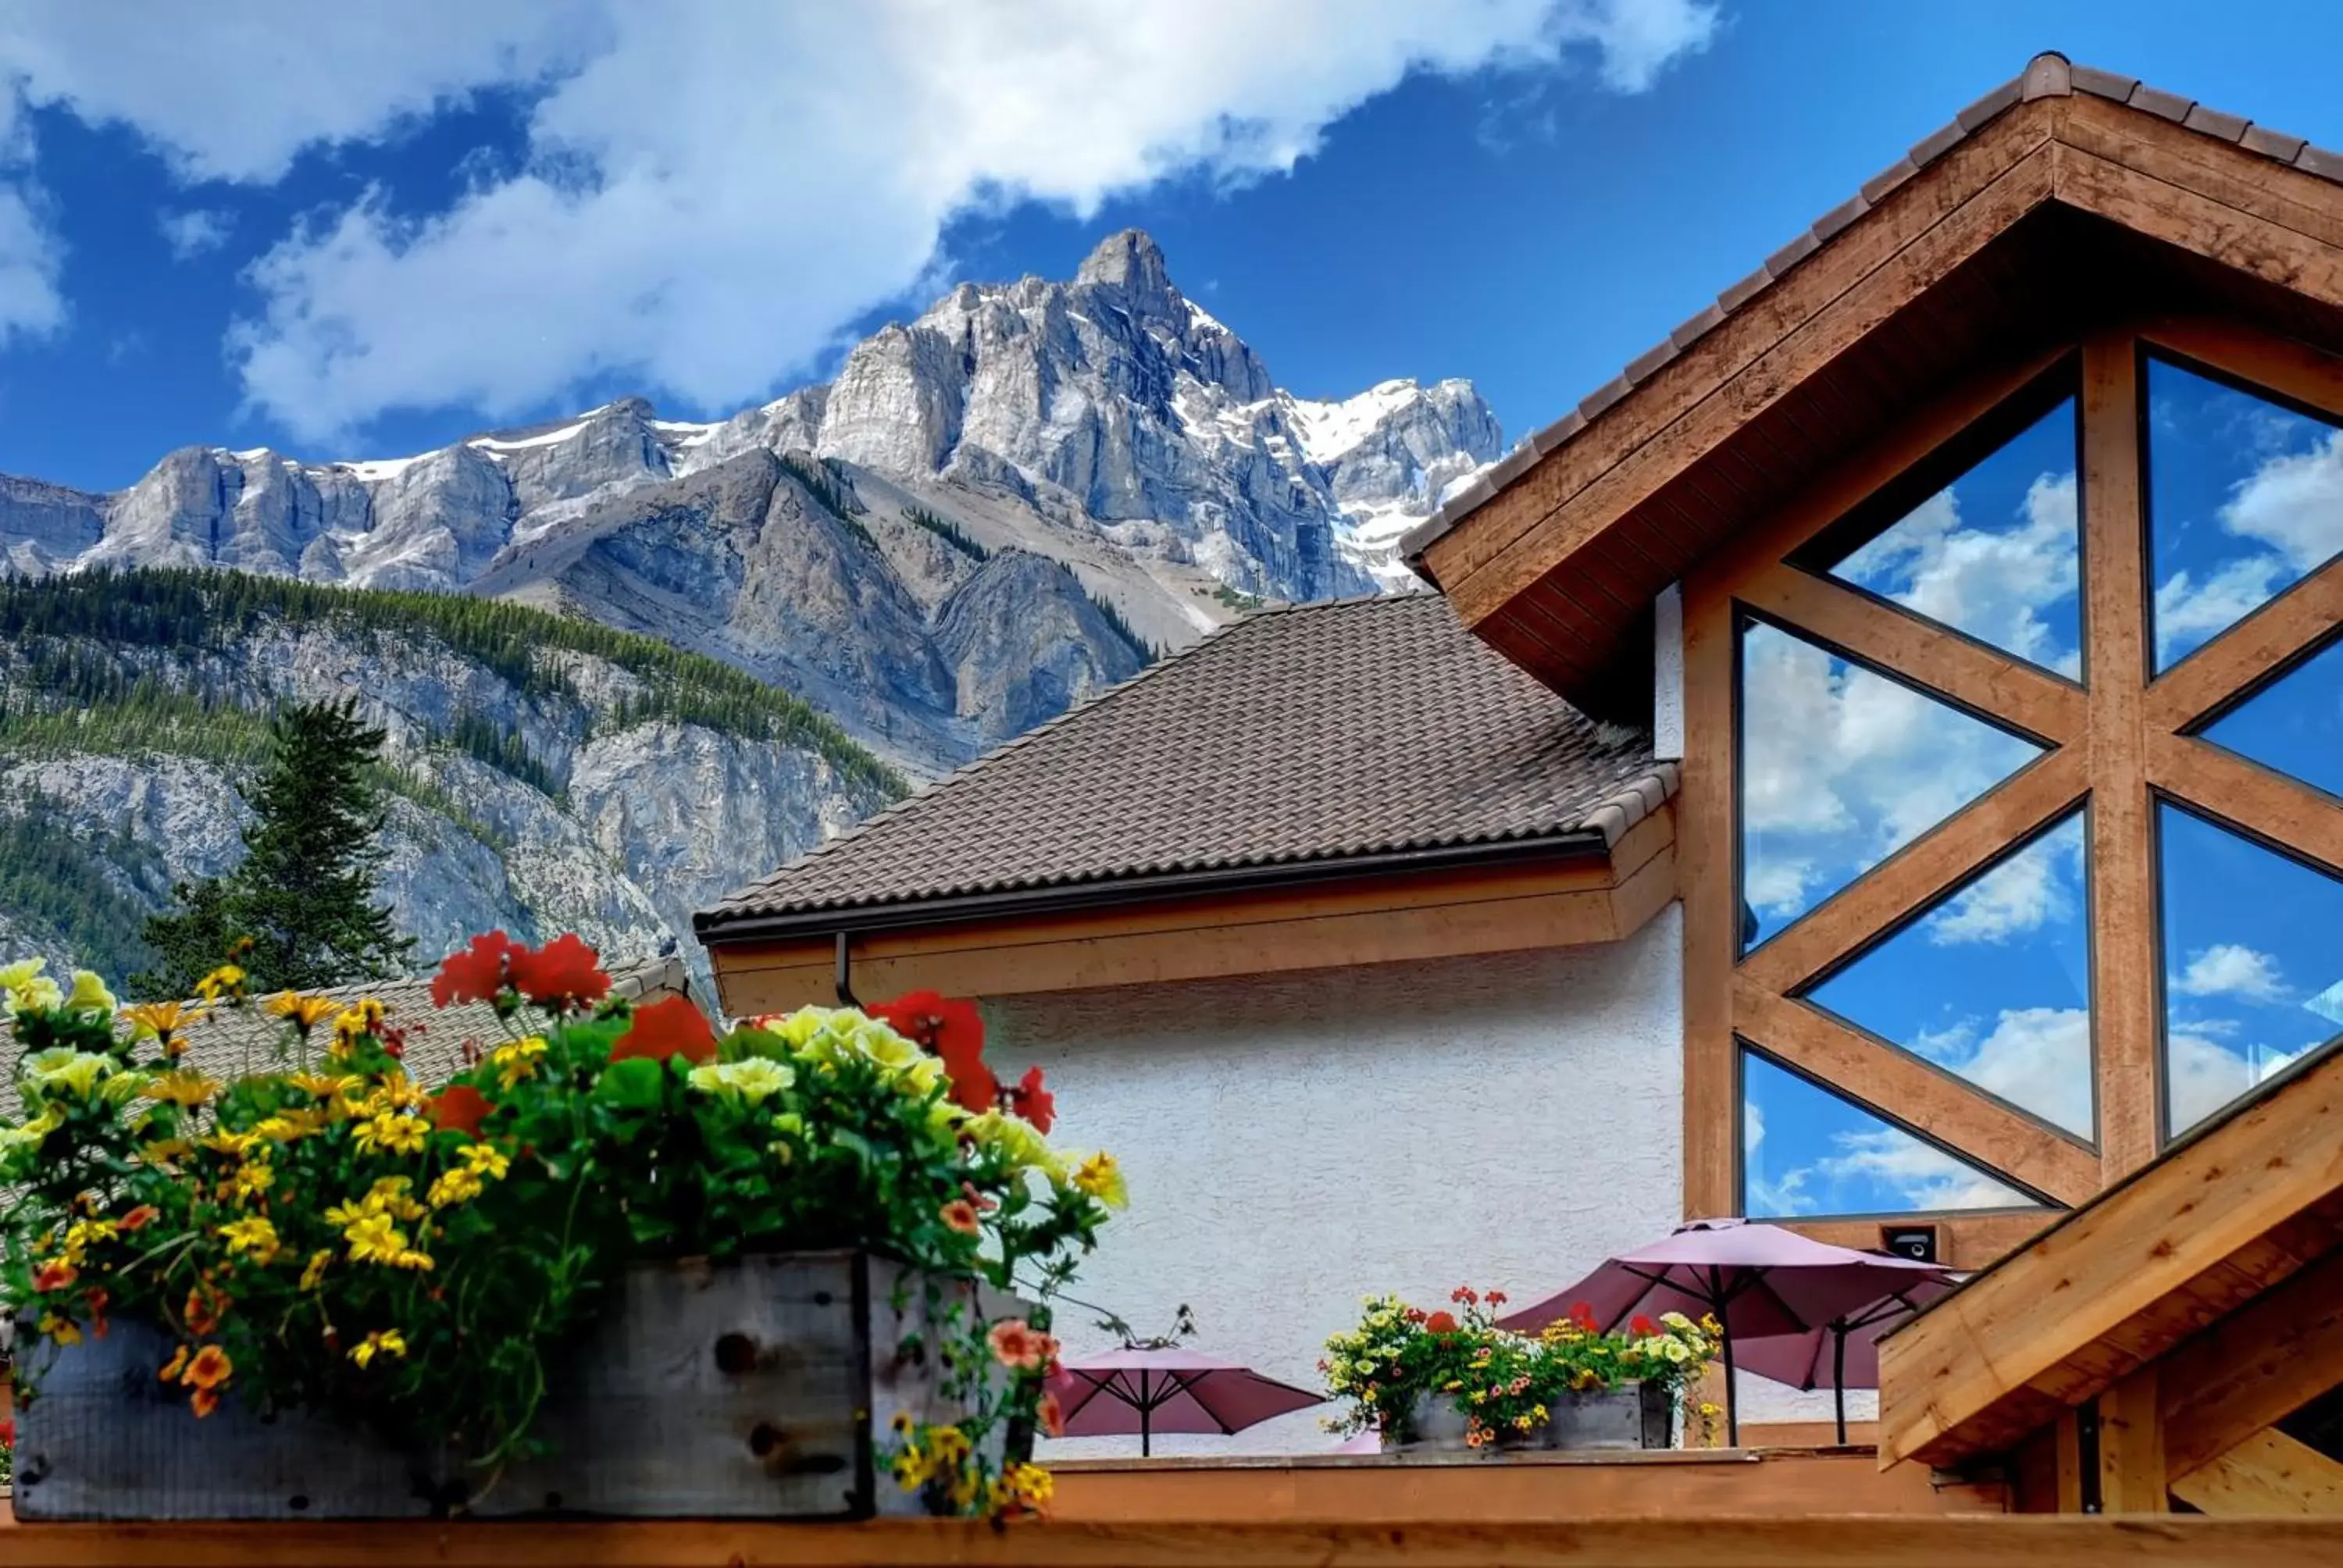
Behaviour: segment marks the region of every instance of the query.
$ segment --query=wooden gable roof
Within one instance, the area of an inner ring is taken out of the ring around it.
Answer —
[[[1560,421],[1526,443],[1407,540],[1412,563],[1439,585],[1475,632],[1589,713],[1635,722],[1647,716],[1651,602],[1667,585],[1930,397],[2111,321],[2165,312],[2239,318],[2326,349],[2343,351],[2343,156],[2137,83],[2046,54],[1918,146]]]

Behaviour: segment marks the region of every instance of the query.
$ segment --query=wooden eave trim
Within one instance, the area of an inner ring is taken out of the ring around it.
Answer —
[[[1609,941],[1630,936],[1675,897],[1674,807],[1670,801],[1625,830],[1604,859],[1372,879],[1211,899],[1192,898],[1041,918],[951,923],[858,936],[850,950],[850,982],[859,995],[875,998],[921,987],[980,997],[1203,979]],[[833,1000],[833,942],[818,937],[770,943],[730,943],[710,949],[724,1008],[734,1016]]]
[[[1424,562],[1469,626],[1476,626],[1653,491],[1690,467],[1726,435],[1785,395],[1809,369],[1875,327],[2052,196],[2054,129],[2069,100],[2046,98],[2019,105],[1909,180],[1539,462],[1425,550]]]
[[[1914,1459],[1942,1465],[2007,1446],[2062,1409],[2077,1405],[2332,1247],[2339,1235],[2330,1217],[2343,1165],[2343,1054],[2327,1058],[2229,1115],[2048,1229],[2033,1242],[1882,1340],[1881,1462]]]

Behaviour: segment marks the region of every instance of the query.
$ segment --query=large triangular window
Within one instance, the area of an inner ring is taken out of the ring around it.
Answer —
[[[1807,993],[1806,999],[1875,1035],[1938,1065],[2026,1112],[2084,1141],[2095,1135],[2085,820],[2077,812],[1973,879]]]
[[[2194,813],[2167,804],[2158,813],[2165,1010],[2164,1073],[2167,1127],[2174,1137],[2329,1044],[2343,1031],[2343,880],[2228,830]]]
[[[1802,563],[1980,641],[2074,679],[2082,672],[2082,637],[2079,579],[2078,416],[2069,379],[2063,377],[1998,413],[1956,447],[1824,536]]]
[[[2151,355],[2146,363],[2144,388],[2155,669],[2168,668],[2343,550],[2343,429],[2326,420]]]
[[[1745,623],[1740,638],[1740,725],[1742,947],[1754,946],[2041,755],[2039,746],[1769,623]]]
[[[1808,1215],[1897,1214],[2035,1206],[2040,1201],[1962,1159],[1753,1050],[1743,1050],[1742,1213],[1755,1220]]]

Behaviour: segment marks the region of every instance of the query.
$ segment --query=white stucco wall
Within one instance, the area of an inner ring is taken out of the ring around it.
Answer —
[[[1133,1201],[1087,1267],[1075,1292],[1122,1314],[1143,1332],[1161,1332],[1183,1301],[1195,1310],[1201,1346],[1297,1382],[1312,1383],[1324,1337],[1354,1321],[1361,1295],[1389,1289],[1426,1305],[1442,1304],[1458,1282],[1503,1288],[1523,1304],[1560,1289],[1615,1250],[1664,1234],[1677,1221],[1681,1186],[1681,919],[1673,906],[1627,941],[1599,947],[1014,999],[987,1004],[994,1065],[1007,1077],[1041,1063],[1058,1096],[1060,1147],[1111,1149],[1126,1168]],[[1157,1452],[1302,1452],[1332,1445],[1312,1411],[1264,1424],[1235,1438],[1165,1438]],[[1104,1347],[1107,1339],[1069,1307],[1058,1325],[1072,1353]],[[1135,1452],[1135,1441],[1051,1444],[1058,1455]]]
[[[1684,754],[1684,668],[1683,612],[1681,585],[1672,584],[1654,599],[1654,752],[1658,760],[1681,760]]]

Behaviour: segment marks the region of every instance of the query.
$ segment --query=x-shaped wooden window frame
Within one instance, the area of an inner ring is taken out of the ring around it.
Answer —
[[[2159,1150],[2160,988],[2154,819],[2157,799],[2169,799],[2343,874],[2343,805],[2313,789],[2190,736],[2191,729],[2323,641],[2343,624],[2343,560],[2332,560],[2157,677],[2148,679],[2148,573],[2139,410],[2142,354],[2157,347],[2343,419],[2343,360],[2227,322],[2184,318],[2097,335],[1978,377],[1845,463],[1684,582],[1686,761],[1679,831],[1685,906],[1685,1211],[1693,1216],[1735,1213],[1740,1202],[1741,1040],[1965,1157],[2064,1204],[2080,1201],[2148,1161]],[[1752,611],[2043,742],[2047,753],[1826,900],[1743,959],[1737,956],[1735,692],[1737,621]],[[2087,803],[2097,1141],[2088,1144],[1994,1099],[1959,1078],[1795,999],[1797,993],[1874,944],[2013,848]],[[2080,360],[2085,688],[1785,561],[1819,532],[2068,357]],[[1952,1218],[1957,1263],[1981,1262],[2037,1227],[2039,1213]],[[1858,1241],[1864,1226],[1825,1221],[1804,1227]]]

